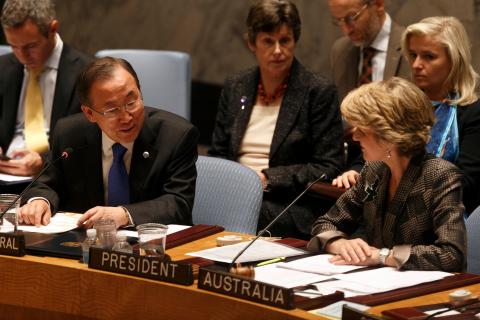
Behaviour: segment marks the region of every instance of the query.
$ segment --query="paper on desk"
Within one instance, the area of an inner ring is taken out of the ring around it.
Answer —
[[[287,257],[305,254],[307,253],[306,251],[277,243],[258,239],[255,243],[244,252],[237,260],[237,262],[245,262],[265,260],[281,257]],[[199,257],[215,261],[228,263],[232,262],[233,258],[250,242],[243,242],[232,245],[212,248],[196,252],[187,253],[187,255],[192,256]]]
[[[318,315],[325,316],[331,319],[342,319],[342,315],[343,305],[346,305],[352,308],[362,312],[367,310],[371,307],[364,305],[345,301],[339,301],[337,302],[322,308],[310,311],[310,312],[315,314]]]
[[[336,291],[343,291],[346,298],[360,295],[371,294],[389,291],[410,286],[442,279],[447,276],[451,275],[450,273],[435,271],[400,271],[394,268],[384,267],[365,271],[361,271],[348,274],[340,274],[331,276],[339,280],[333,281],[328,281],[314,284],[318,291],[325,295],[330,294]]]
[[[8,183],[25,182],[30,182],[32,179],[32,177],[26,176],[22,176],[12,175],[0,173],[0,181],[2,181],[8,184]]]
[[[255,280],[274,285],[280,286],[286,288],[291,288],[310,284],[328,279],[331,277],[316,274],[286,269],[277,267],[278,264],[272,264],[259,267],[255,267]]]
[[[299,271],[308,272],[326,275],[331,275],[343,273],[361,268],[364,268],[364,266],[340,265],[334,265],[327,260],[333,256],[329,254],[323,254],[321,255],[317,255],[295,260],[287,263],[277,264],[277,266],[282,268],[286,268]]]
[[[19,225],[18,229],[23,231],[30,232],[42,233],[47,234],[60,233],[72,230],[77,228],[77,223],[78,219],[83,215],[78,213],[64,212],[58,212],[50,219],[50,223],[47,225],[38,227],[30,225]]]
[[[192,227],[187,225],[169,224],[168,227],[167,231],[167,235],[186,229]],[[121,233],[126,235],[128,237],[133,237],[138,238],[138,232],[133,230],[120,230]]]

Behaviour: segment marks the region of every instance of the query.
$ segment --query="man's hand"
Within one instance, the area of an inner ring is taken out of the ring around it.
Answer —
[[[268,184],[268,180],[264,173],[261,172],[257,172],[257,173],[260,178],[263,190],[266,190]]]
[[[97,206],[92,208],[85,212],[79,220],[78,219],[77,225],[86,228],[92,228],[95,222],[101,219],[113,219],[117,228],[128,224],[129,222],[125,210],[121,207],[113,207]]]
[[[325,251],[336,255],[328,260],[332,263],[339,265],[355,265],[370,266],[379,264],[379,249],[369,246],[363,239],[351,239],[351,240],[340,238],[341,239],[334,240],[325,247]]]
[[[338,176],[337,178],[333,179],[332,184],[333,186],[337,186],[338,188],[342,188],[342,187],[347,189],[353,186],[357,183],[359,175],[359,173],[354,170],[349,170]]]
[[[19,218],[19,223],[31,224],[36,226],[47,225],[50,223],[50,219],[52,215],[49,205],[45,200],[40,199],[36,199],[26,204],[19,209],[18,220]]]
[[[12,159],[7,161],[0,160],[0,172],[13,175],[26,176],[31,176],[35,175],[41,171],[43,164],[43,160],[39,153],[25,149],[14,151],[11,156]]]

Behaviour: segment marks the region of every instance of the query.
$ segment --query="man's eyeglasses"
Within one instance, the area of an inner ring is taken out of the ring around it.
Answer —
[[[342,18],[333,18],[332,23],[337,26],[348,25],[353,25],[360,16],[370,4],[370,0],[361,7],[359,11],[354,14],[351,14],[346,16]]]
[[[138,99],[133,101],[132,101],[120,106],[116,107],[110,108],[102,112],[95,109],[91,105],[89,108],[95,112],[107,118],[113,118],[118,117],[121,113],[123,107],[126,111],[134,112],[138,110],[143,107],[143,99]]]

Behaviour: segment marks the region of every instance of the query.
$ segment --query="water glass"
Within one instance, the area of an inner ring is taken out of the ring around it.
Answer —
[[[116,241],[116,225],[114,219],[101,219],[94,223],[94,229],[96,229],[98,239],[100,247],[107,249],[111,249]]]
[[[17,213],[19,209],[20,205],[20,199],[18,199],[13,206],[9,209],[7,211],[0,220],[0,233],[9,233],[17,231],[18,223],[18,217]],[[14,201],[18,195],[12,194],[0,194],[0,214],[2,214]]]
[[[137,228],[139,239],[139,243],[140,255],[145,256],[150,256],[164,258],[165,252],[167,229],[168,231],[168,226],[160,224],[152,223],[148,223],[137,226]]]

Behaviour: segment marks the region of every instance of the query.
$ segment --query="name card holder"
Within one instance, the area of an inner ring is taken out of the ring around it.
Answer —
[[[14,233],[0,233],[0,255],[16,256],[20,257],[25,255],[25,238],[23,232],[18,232]]]
[[[193,276],[192,265],[169,261],[155,257],[140,256],[138,255],[91,247],[89,257],[89,268],[129,275],[166,282],[184,285],[192,285],[194,281]]]
[[[226,272],[207,268],[200,268],[198,282],[198,288],[223,294],[264,304],[289,310],[295,308],[294,299],[294,290],[268,284],[251,279]]]

